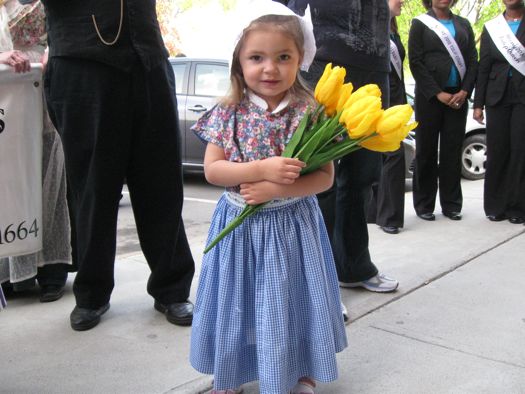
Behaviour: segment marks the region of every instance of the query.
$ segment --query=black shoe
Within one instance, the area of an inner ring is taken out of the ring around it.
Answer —
[[[491,221],[496,222],[503,221],[507,219],[507,216],[503,214],[499,214],[501,215],[487,215],[487,218]]]
[[[63,296],[64,292],[64,286],[62,285],[43,285],[41,286],[40,297],[40,302],[43,302],[42,303],[55,301],[59,299]]]
[[[449,218],[449,219],[457,221],[462,219],[462,216],[460,212],[457,212],[454,211],[450,212],[443,212],[443,215]]]
[[[385,233],[390,234],[398,234],[399,232],[399,228],[395,226],[382,226],[380,227]]]
[[[190,326],[192,323],[194,305],[189,301],[177,303],[167,304],[163,304],[155,300],[154,304],[154,308],[158,311],[164,314],[169,322],[176,325],[183,326]]]
[[[525,218],[521,217],[511,217],[508,219],[510,223],[515,224],[520,224],[525,223]]]
[[[70,321],[72,329],[76,331],[83,331],[88,330],[96,326],[100,321],[102,315],[110,308],[110,304],[108,303],[97,309],[80,308],[76,305],[70,316]]]
[[[434,221],[435,219],[435,215],[432,213],[423,213],[421,214],[417,214],[418,217],[424,220],[429,221]]]

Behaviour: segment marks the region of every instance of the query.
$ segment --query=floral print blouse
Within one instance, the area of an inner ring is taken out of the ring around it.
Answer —
[[[26,5],[18,5],[10,16],[9,27],[12,41],[15,48],[26,47],[31,47],[35,45],[39,45],[46,46],[46,42],[47,38],[45,24],[45,11],[43,6],[39,0]]]
[[[246,97],[239,105],[216,105],[202,116],[192,129],[200,138],[206,142],[214,144],[223,148],[226,160],[237,162],[246,162],[281,155],[294,132],[297,128],[308,107],[307,102],[293,101],[280,111],[276,113],[270,112],[256,104]]]

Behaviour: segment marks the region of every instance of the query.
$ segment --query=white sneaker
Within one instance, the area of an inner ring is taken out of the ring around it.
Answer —
[[[350,324],[350,320],[348,312],[346,307],[341,301],[341,309],[342,311],[344,324],[346,325]]]
[[[399,284],[397,280],[390,278],[383,274],[380,273],[375,276],[367,280],[359,282],[339,282],[339,286],[343,288],[351,288],[362,287],[370,291],[383,293],[388,292],[392,292],[396,290]]]

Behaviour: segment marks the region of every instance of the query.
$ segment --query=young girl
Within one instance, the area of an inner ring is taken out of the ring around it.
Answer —
[[[258,380],[262,394],[314,393],[315,381],[331,382],[337,378],[335,354],[347,346],[341,310],[336,271],[324,223],[314,194],[329,188],[333,180],[332,164],[306,176],[298,176],[305,163],[280,156],[313,98],[298,78],[299,66],[307,67],[312,57],[313,36],[304,21],[280,4],[269,2],[260,12],[260,16],[248,24],[234,50],[231,68],[231,94],[226,100],[204,115],[194,127],[195,133],[208,142],[205,157],[205,176],[210,183],[227,187],[213,215],[208,243],[243,210],[244,204],[257,204],[269,201],[266,207],[251,217],[204,256],[193,321],[190,360],[194,368],[203,373],[214,374],[214,394],[238,393],[243,383]]]

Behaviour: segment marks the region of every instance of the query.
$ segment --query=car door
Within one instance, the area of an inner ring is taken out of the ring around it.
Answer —
[[[198,60],[200,61],[193,61],[190,77],[189,93],[187,97],[185,109],[185,145],[186,151],[185,160],[187,166],[196,167],[202,167],[204,155],[206,145],[191,131],[191,127],[202,115],[206,111],[213,107],[217,102],[218,98],[224,96],[227,92],[230,84],[229,75],[229,68],[227,62]]]

